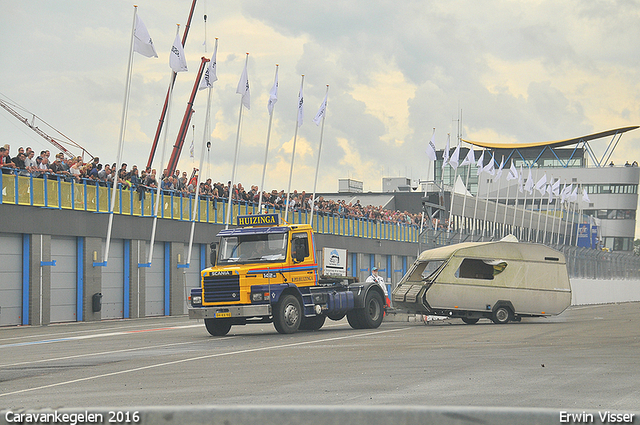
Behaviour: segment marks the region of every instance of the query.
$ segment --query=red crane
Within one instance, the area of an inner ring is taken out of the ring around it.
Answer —
[[[59,141],[50,136],[38,127],[35,124],[35,119],[38,118],[35,114],[31,114],[32,116],[31,123],[27,118],[23,116],[13,108],[6,102],[0,99],[0,106],[6,110],[12,115],[30,128],[50,143],[54,145],[57,149],[65,154],[70,158],[77,157],[60,143],[68,143],[82,150],[82,156],[84,159],[84,153],[88,154],[92,159],[93,157],[86,149],[66,136],[62,133],[51,126],[44,121],[39,119],[65,138],[66,142]]]
[[[148,168],[152,166],[153,161],[157,147],[158,142],[164,122],[168,106],[169,96],[171,89],[174,85],[177,73],[173,71],[170,83],[165,100],[161,115],[152,146],[149,158],[147,164]],[[196,3],[196,0],[193,0],[191,8],[185,29],[183,35],[182,39],[182,43],[183,47],[185,46],[190,26]]]
[[[190,120],[194,112],[193,105],[198,89],[199,83],[206,65],[210,60],[202,56],[200,67],[195,82],[183,119],[175,144],[174,144],[172,153],[166,168],[167,172],[167,175],[172,175],[177,167],[177,165],[186,136],[188,131]]]

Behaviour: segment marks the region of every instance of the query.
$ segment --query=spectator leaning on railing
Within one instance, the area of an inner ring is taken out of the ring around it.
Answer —
[[[55,176],[64,181],[86,182],[113,187],[114,179],[122,190],[137,190],[140,200],[144,199],[146,191],[154,191],[157,186],[156,171],[148,167],[138,176],[138,169],[135,165],[127,172],[127,164],[123,163],[118,170],[116,163],[102,165],[97,157],[85,164],[79,156],[66,161],[62,153],[57,154],[53,163],[49,161],[50,151],[42,151],[38,157],[34,159],[35,154],[31,148],[24,149],[20,148],[17,156],[11,159],[7,145],[0,147],[0,164],[3,173],[9,173],[39,177],[48,174],[51,178]],[[284,210],[288,201],[290,211],[310,211],[312,207],[318,215],[331,215],[355,219],[361,218],[374,221],[415,226],[420,226],[420,215],[401,211],[385,210],[382,206],[362,205],[359,200],[354,203],[348,203],[344,200],[326,200],[320,195],[314,200],[304,191],[299,193],[295,189],[289,197],[283,190],[259,191],[258,186],[252,185],[248,192],[240,182],[230,187],[234,202],[248,203],[257,205],[261,196],[264,207]],[[211,200],[215,209],[217,197],[228,199],[230,181],[226,186],[220,182],[213,183],[211,178],[199,183],[199,187],[195,188],[196,180],[195,169],[191,179],[187,180],[187,173],[176,170],[175,175],[161,177],[161,190],[167,195],[189,197],[197,195],[200,200]]]

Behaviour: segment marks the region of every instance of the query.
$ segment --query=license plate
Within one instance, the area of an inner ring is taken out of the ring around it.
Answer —
[[[230,312],[219,312],[215,313],[215,318],[228,318],[232,317]]]

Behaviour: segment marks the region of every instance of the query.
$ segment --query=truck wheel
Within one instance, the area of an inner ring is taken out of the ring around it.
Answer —
[[[463,317],[462,320],[465,324],[471,324],[469,325],[476,324],[479,320],[479,318],[477,318]]]
[[[324,324],[326,318],[325,315],[317,315],[312,317],[302,317],[302,319],[299,328],[300,330],[304,330],[315,331],[320,329]]]
[[[204,318],[206,330],[213,336],[224,336],[229,332],[232,325],[230,321],[226,319],[220,319],[209,318],[205,319]]]
[[[354,329],[364,329],[364,325],[360,322],[361,316],[359,313],[360,309],[356,310],[352,310],[347,313],[347,320],[350,326]]]
[[[282,297],[275,307],[275,310],[273,314],[273,320],[274,326],[279,333],[284,334],[289,334],[294,333],[299,329],[302,318],[302,312],[300,302],[294,295],[289,294]]]
[[[504,306],[499,306],[492,314],[492,321],[497,324],[506,324],[510,320],[511,314],[510,310],[509,308]]]
[[[363,328],[370,329],[378,328],[382,322],[384,315],[384,305],[381,296],[377,292],[372,290],[367,295],[365,301],[364,309],[358,309],[356,313],[359,313],[359,320]]]

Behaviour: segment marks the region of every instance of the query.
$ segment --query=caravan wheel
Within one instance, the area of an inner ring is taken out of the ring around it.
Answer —
[[[511,312],[509,308],[504,306],[500,306],[493,312],[492,317],[492,321],[497,324],[507,324],[511,317]]]

